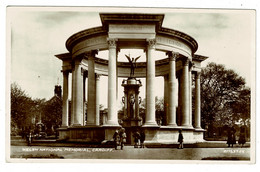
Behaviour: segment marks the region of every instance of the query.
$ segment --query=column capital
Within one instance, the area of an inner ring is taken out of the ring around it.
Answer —
[[[61,72],[65,75],[69,74],[71,72],[68,70],[61,70]]]
[[[101,74],[99,74],[95,73],[95,76],[96,80],[100,80],[100,78]]]
[[[168,57],[170,61],[176,61],[180,56],[178,52],[177,52],[170,51],[166,52],[166,54]]]
[[[84,76],[85,70],[85,68],[84,70],[81,66],[81,76]]]
[[[155,48],[156,43],[156,39],[146,39],[146,40],[148,44],[148,48]]]
[[[84,78],[86,78],[88,77],[88,70],[84,70],[84,76],[83,74]]]
[[[185,58],[181,61],[183,61],[183,66],[189,66],[190,62],[191,61],[187,58]]]
[[[118,40],[119,39],[113,38],[107,38],[107,40],[109,47],[116,48],[116,43]]]
[[[88,59],[92,59],[90,58],[94,59],[96,55],[97,53],[98,55],[98,50],[93,50],[89,51],[85,53],[84,52],[84,56],[88,58]]]
[[[199,79],[200,79],[201,75],[201,71],[197,71],[196,74],[196,78]]]

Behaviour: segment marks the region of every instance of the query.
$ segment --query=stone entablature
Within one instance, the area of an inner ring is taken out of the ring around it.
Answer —
[[[163,76],[168,74],[169,72],[169,58],[159,60],[155,61],[155,65],[156,71],[155,75],[158,76]],[[95,60],[95,67],[96,73],[97,73],[104,76],[108,76],[108,60],[96,57]],[[117,63],[118,71],[118,77],[128,77],[130,70],[130,64],[127,62],[119,62]],[[56,56],[62,60],[63,59],[68,59],[63,61],[62,71],[71,71],[72,67],[71,66],[71,55],[69,53],[57,55]],[[146,62],[137,62],[136,69],[136,77],[145,78],[146,76]],[[193,70],[194,71],[200,70],[200,64],[199,60],[195,59],[194,58],[193,65],[194,63]],[[88,66],[87,57],[84,57],[82,61],[82,67],[86,70],[88,70]],[[180,71],[182,68],[182,63],[180,60],[176,61],[176,72]],[[201,57],[201,60],[206,58],[208,57],[198,55],[194,55],[197,57]]]
[[[127,14],[125,19],[116,15],[104,14],[100,14],[103,25],[102,27],[97,27],[84,30],[77,33],[73,35],[68,39],[66,43],[66,47],[72,54],[73,58],[81,54],[94,49],[101,50],[108,50],[107,38],[111,39],[116,38],[117,40],[117,49],[126,48],[133,48],[133,46],[137,48],[141,48],[145,50],[147,43],[147,39],[156,39],[155,50],[167,52],[168,51],[176,51],[191,59],[193,55],[196,51],[198,47],[197,42],[193,38],[186,34],[172,29],[161,27],[162,23],[163,15],[156,16],[152,14],[140,16],[135,14]]]

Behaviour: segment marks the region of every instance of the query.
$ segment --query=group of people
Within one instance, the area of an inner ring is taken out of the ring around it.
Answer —
[[[232,128],[228,130],[227,139],[227,143],[229,148],[230,146],[233,147],[236,143],[236,130],[233,128]],[[238,144],[241,145],[242,148],[243,146],[246,142],[245,133],[245,129],[246,128],[242,127],[240,129],[239,139],[238,140]]]
[[[138,130],[133,134],[134,140],[134,144],[135,142],[134,147],[134,148],[138,148],[141,147],[139,148],[144,148],[145,134],[143,130],[140,132]]]
[[[123,149],[124,145],[126,142],[126,135],[124,127],[119,130],[116,130],[113,137],[115,146],[115,148],[116,150],[118,146],[121,146],[121,149]],[[139,130],[137,130],[133,133],[134,143],[134,148],[144,148],[145,134],[143,130],[142,129],[139,133]],[[236,142],[236,131],[231,129],[231,130],[228,131],[227,140],[228,147],[233,147]],[[241,129],[238,142],[241,146],[242,148],[245,143],[246,143],[245,134],[245,130],[246,129],[242,128]],[[179,143],[178,149],[182,149],[184,148],[183,145],[184,139],[181,128],[179,131],[178,139],[178,143]]]
[[[115,149],[117,150],[117,147],[120,146],[121,146],[121,150],[123,150],[124,144],[126,143],[126,139],[127,137],[125,131],[125,129],[123,128],[119,129],[121,130],[116,130],[113,136]]]
[[[116,151],[119,145],[121,148],[122,151],[124,146],[125,145],[127,136],[124,128],[119,129],[121,130],[116,130],[113,136],[114,143],[115,149]],[[140,131],[136,130],[133,135],[134,139],[134,148],[139,148],[137,147],[144,148],[145,135],[144,131],[138,132]]]

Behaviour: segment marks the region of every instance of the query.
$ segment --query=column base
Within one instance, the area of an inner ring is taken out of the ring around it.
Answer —
[[[205,132],[206,130],[200,127],[196,127],[195,129],[194,127],[195,131],[201,131]]]
[[[145,122],[143,126],[143,127],[147,127],[152,126],[153,127],[157,127],[159,125],[155,122]]]
[[[173,124],[167,124],[168,127],[177,127],[179,126],[175,123],[171,123]]]
[[[87,126],[95,126],[95,122],[94,121],[92,122],[93,121],[89,122],[87,120],[86,125]]]
[[[195,128],[191,125],[182,125],[178,127],[184,128],[193,129]]]
[[[82,126],[82,124],[73,124],[70,126],[75,127]]]

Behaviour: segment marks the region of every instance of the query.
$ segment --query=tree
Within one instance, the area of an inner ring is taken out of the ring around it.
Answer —
[[[17,129],[19,133],[22,130],[29,129],[31,126],[31,109],[33,104],[33,100],[26,94],[24,90],[22,90],[20,86],[17,85],[19,84],[13,83],[11,85],[11,133],[14,134],[18,134],[17,131]]]
[[[243,90],[245,90],[245,80],[232,70],[225,69],[225,65],[219,65],[215,63],[210,63],[201,71],[201,107],[202,127],[208,127],[208,133],[210,137],[214,128],[214,127],[228,125],[233,125],[237,121],[236,114],[231,112],[233,112],[234,102],[238,102],[241,98]]]
[[[232,113],[235,118],[233,119],[236,121],[241,121],[239,122],[243,125],[250,125],[250,112],[251,102],[250,104],[251,96],[251,92],[249,88],[245,88],[239,92],[239,99],[237,101],[231,102],[230,101],[230,106],[232,109]]]
[[[48,135],[52,134],[53,130],[51,129],[56,129],[57,127],[61,125],[62,121],[62,99],[59,97],[55,95],[55,96],[45,103],[43,108],[42,121],[45,125],[47,127],[47,131],[46,131]]]

